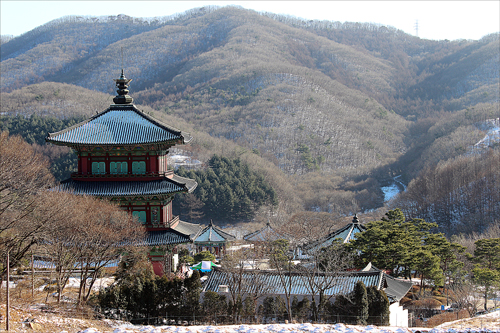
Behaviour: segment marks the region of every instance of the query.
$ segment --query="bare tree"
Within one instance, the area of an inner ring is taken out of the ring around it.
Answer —
[[[121,210],[117,207],[107,202],[88,197],[83,197],[80,199],[84,214],[79,217],[78,221],[79,227],[78,246],[80,273],[79,303],[87,301],[96,280],[100,275],[105,267],[112,261],[117,260],[122,253],[142,239],[145,235],[145,231],[142,225],[129,214]]]
[[[292,246],[296,246],[320,239],[341,226],[343,222],[340,218],[336,217],[332,214],[321,212],[323,213],[301,211],[295,214],[285,223],[284,223],[276,230],[281,234],[288,235]]]
[[[52,228],[52,222],[48,216],[44,216],[38,209],[43,208],[45,204],[43,196],[39,196],[48,186],[52,184],[53,178],[48,169],[47,161],[40,155],[36,154],[30,146],[18,136],[9,137],[7,132],[0,132],[0,252],[4,258],[6,253],[10,252],[10,267],[15,266],[38,240],[43,233]],[[0,267],[0,276],[5,272],[6,267]]]
[[[48,233],[44,241],[45,254],[51,259],[56,268],[56,277],[59,301],[70,276],[78,269],[80,273],[80,283],[78,299],[79,303],[85,302],[89,296],[93,285],[106,265],[117,258],[127,245],[131,245],[143,235],[143,227],[126,212],[122,211],[116,206],[104,201],[90,197],[78,196],[66,193],[53,193],[54,199],[65,203],[61,209],[62,213],[56,216],[58,227]]]
[[[466,309],[472,318],[477,312],[482,302],[482,298],[477,296],[482,292],[473,282],[469,280],[465,280],[458,283],[454,283],[450,289],[453,294],[453,299],[455,304],[458,309]]]
[[[259,298],[269,290],[269,286],[265,281],[265,277],[256,269],[260,258],[259,252],[252,248],[243,248],[225,256],[221,270],[226,274],[230,296],[233,304],[234,304],[233,311],[234,320],[237,321],[239,307],[243,305],[242,303],[246,298],[250,299],[253,308],[251,312],[255,315]]]
[[[312,309],[314,320],[320,320],[326,304],[333,295],[328,296],[327,291],[343,283],[342,279],[350,274],[346,271],[352,267],[353,258],[351,253],[347,251],[344,245],[340,241],[334,243],[328,247],[322,248],[310,253],[310,260],[307,262],[298,266],[301,276],[313,299],[318,296],[319,300],[317,309]]]
[[[269,245],[270,252],[269,257],[269,264],[277,273],[280,284],[284,292],[288,317],[290,323],[293,317],[292,310],[292,303],[291,296],[293,285],[293,276],[296,272],[296,268],[292,258],[294,258],[293,251],[290,250],[288,241],[283,239],[274,241]]]

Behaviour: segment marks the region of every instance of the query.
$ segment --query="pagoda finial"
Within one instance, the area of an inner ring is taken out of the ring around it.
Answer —
[[[133,98],[128,95],[129,91],[127,88],[129,83],[133,79],[129,79],[125,78],[123,69],[122,67],[121,74],[121,75],[119,79],[114,79],[117,88],[118,88],[117,92],[118,94],[114,99],[113,97],[113,102],[116,104],[129,104],[133,102]]]
[[[355,214],[352,221],[353,224],[359,224],[359,220],[357,216],[357,214]]]

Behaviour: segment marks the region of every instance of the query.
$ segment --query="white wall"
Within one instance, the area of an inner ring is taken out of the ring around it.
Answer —
[[[394,302],[396,303],[391,304],[389,308],[390,314],[390,326],[408,327],[408,310],[404,309],[403,308],[403,307],[399,305],[399,302]]]

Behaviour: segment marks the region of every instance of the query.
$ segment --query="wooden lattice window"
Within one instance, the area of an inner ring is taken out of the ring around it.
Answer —
[[[106,173],[105,162],[92,162],[92,174],[104,174]]]
[[[136,161],[132,162],[132,173],[135,174],[145,174],[146,172],[146,165],[145,161]]]
[[[146,211],[133,211],[132,215],[135,217],[137,217],[139,221],[143,224],[145,224],[147,222],[146,217]]]
[[[113,174],[127,174],[128,170],[128,163],[126,162],[110,162],[110,173]]]

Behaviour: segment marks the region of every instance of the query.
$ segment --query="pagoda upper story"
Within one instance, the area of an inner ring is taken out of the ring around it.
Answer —
[[[135,107],[132,103],[133,99],[128,94],[127,84],[132,80],[125,78],[122,70],[121,78],[115,80],[119,94],[112,100],[116,103],[87,120],[56,133],[49,133],[46,141],[58,145],[68,146],[78,152],[78,172],[72,175],[73,179],[93,181],[100,180],[112,181],[117,180],[155,180],[166,176],[170,178],[173,176],[173,171],[168,171],[166,155],[169,148],[177,144],[184,144],[192,140],[190,136],[151,117]]]
[[[123,209],[128,211],[144,224],[149,231],[167,229],[174,225],[179,218],[172,213],[172,201],[175,194],[191,192],[198,186],[195,180],[177,176],[167,165],[167,156],[169,148],[177,144],[185,144],[191,140],[190,136],[153,118],[138,109],[132,103],[133,99],[128,95],[128,84],[131,80],[125,78],[122,70],[121,77],[115,80],[118,94],[113,100],[115,104],[87,120],[61,131],[47,134],[46,142],[71,147],[78,155],[78,171],[51,190],[73,193],[79,195],[89,195],[114,201]]]

